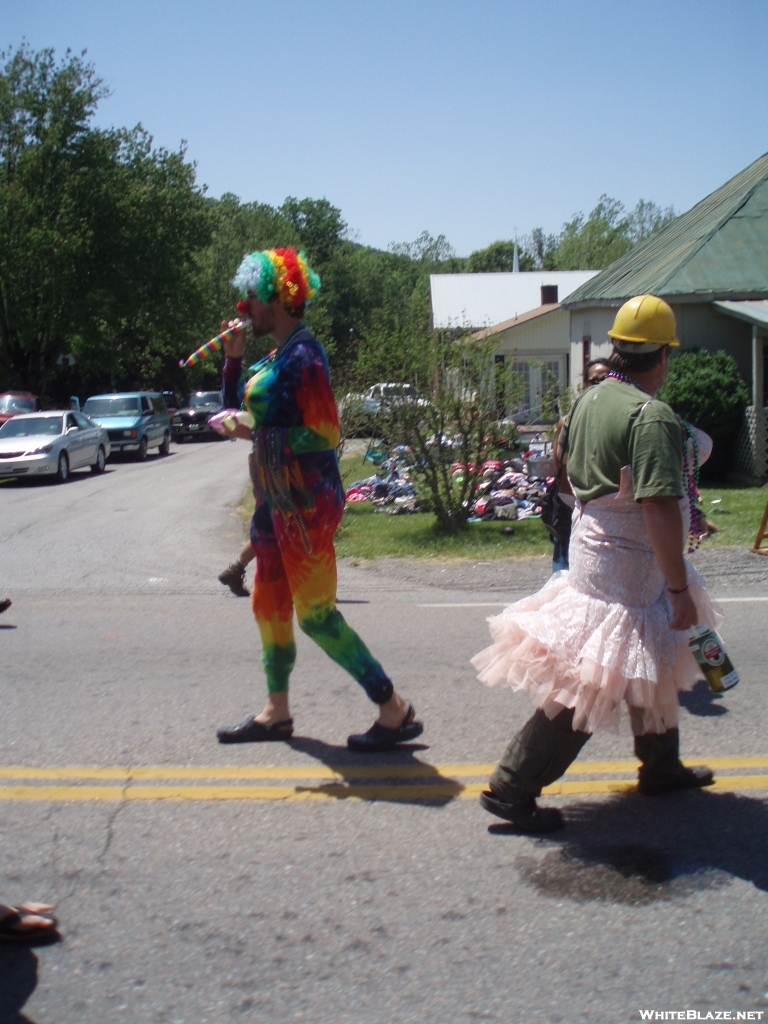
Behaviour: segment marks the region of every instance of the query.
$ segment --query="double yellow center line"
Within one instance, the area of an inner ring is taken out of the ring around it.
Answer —
[[[429,764],[420,762],[406,765],[209,766],[71,767],[0,766],[0,801],[98,802],[103,801],[248,801],[353,799],[410,802],[474,797],[485,788],[494,764]],[[633,760],[577,762],[567,771],[565,778],[544,789],[550,795],[604,794],[629,790],[634,786],[638,762]],[[717,772],[714,788],[727,791],[768,790],[768,756],[691,759],[688,765],[706,763]]]

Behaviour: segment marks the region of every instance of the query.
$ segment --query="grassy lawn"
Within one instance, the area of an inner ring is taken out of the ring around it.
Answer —
[[[336,539],[336,549],[339,557],[351,556],[371,560],[381,557],[487,560],[501,558],[551,555],[552,547],[546,530],[538,519],[511,523],[500,521],[469,524],[467,530],[457,535],[449,535],[434,528],[432,515],[424,514],[394,516],[376,512],[371,504],[361,503],[347,507]],[[500,529],[510,524],[516,532],[511,536],[503,536]]]
[[[752,546],[768,501],[768,487],[744,488],[726,484],[719,487],[708,486],[701,489],[702,507],[706,516],[721,532],[702,541],[701,550],[716,546]]]
[[[369,502],[347,505],[336,539],[338,557],[348,556],[370,560],[381,557],[487,560],[498,558],[523,557],[551,554],[552,548],[548,533],[538,519],[510,523],[502,521],[469,524],[467,530],[458,535],[449,535],[435,527],[433,518],[430,514],[389,515],[378,511]],[[370,477],[377,468],[357,454],[341,459],[342,477],[346,488],[353,481]],[[512,525],[514,535],[502,535],[501,528]]]
[[[337,537],[336,546],[338,556],[371,560],[381,557],[487,560],[499,558],[518,558],[552,554],[552,546],[546,530],[539,520],[526,520],[509,524],[502,521],[469,524],[467,530],[458,535],[447,535],[434,527],[432,515],[422,514],[392,516],[377,511],[367,502],[347,506]],[[746,488],[724,485],[702,489],[702,505],[708,518],[721,531],[701,542],[701,550],[716,547],[752,547],[768,498],[768,488]],[[371,476],[376,469],[358,455],[342,458],[342,475],[346,486],[353,481]],[[252,514],[253,501],[249,488],[238,506],[239,516],[246,522]],[[514,527],[513,536],[502,535],[501,530],[506,524]]]

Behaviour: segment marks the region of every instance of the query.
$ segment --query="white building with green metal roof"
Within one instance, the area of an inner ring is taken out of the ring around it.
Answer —
[[[753,395],[736,468],[759,477],[768,477],[768,282],[768,154],[765,154],[655,235],[639,245],[568,296],[562,306],[570,312],[571,384],[577,386],[585,362],[609,353],[612,347],[607,334],[618,308],[633,295],[650,293],[663,297],[675,311],[679,339],[684,347],[726,351],[733,356]]]

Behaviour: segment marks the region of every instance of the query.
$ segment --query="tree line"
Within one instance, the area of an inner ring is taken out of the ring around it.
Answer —
[[[181,390],[218,385],[218,367],[205,363],[181,372],[177,361],[218,331],[221,319],[231,316],[236,298],[229,281],[244,252],[281,245],[302,247],[323,281],[320,297],[308,313],[307,321],[326,346],[337,380],[359,384],[382,379],[408,380],[429,373],[429,274],[512,270],[514,240],[500,240],[461,259],[443,236],[424,232],[414,241],[379,250],[354,242],[340,210],[325,199],[287,197],[279,208],[226,194],[217,200],[206,196],[183,144],[176,152],[156,147],[143,127],[97,129],[93,115],[108,90],[84,55],[68,52],[58,61],[52,49],[35,52],[25,44],[0,56],[0,390],[23,387],[53,401],[105,391],[143,387]],[[629,213],[618,201],[603,195],[588,217],[578,213],[554,236],[537,229],[517,241],[520,269],[601,269],[669,221],[674,212],[643,200]],[[261,355],[255,341],[247,356]]]

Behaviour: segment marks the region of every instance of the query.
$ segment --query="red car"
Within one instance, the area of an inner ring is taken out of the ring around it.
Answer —
[[[41,403],[38,396],[30,393],[18,392],[7,392],[0,395],[0,426],[15,415],[19,413],[37,412],[41,410]]]

